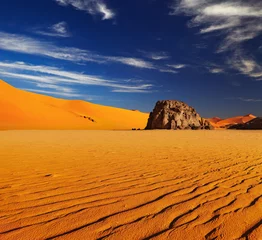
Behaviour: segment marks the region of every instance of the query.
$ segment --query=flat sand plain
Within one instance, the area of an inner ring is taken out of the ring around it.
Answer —
[[[262,132],[255,131],[113,131],[2,131],[0,137],[0,239],[28,239],[32,240],[43,239],[164,239],[239,239],[258,240],[262,239]]]

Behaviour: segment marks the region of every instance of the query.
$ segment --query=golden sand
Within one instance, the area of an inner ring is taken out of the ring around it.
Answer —
[[[2,131],[0,135],[0,239],[28,240],[59,239],[168,239],[223,239],[228,240],[239,239],[262,240],[262,132],[250,131],[92,131]]]
[[[145,129],[149,115],[148,113],[141,113],[141,112],[105,106],[79,100],[67,100],[50,97],[17,89],[0,80],[0,129],[28,129],[68,129],[72,130],[79,129],[104,129],[125,130],[135,128]]]

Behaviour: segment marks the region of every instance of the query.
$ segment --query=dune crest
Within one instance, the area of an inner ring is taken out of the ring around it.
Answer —
[[[250,114],[243,116],[239,116],[225,119],[221,119],[217,117],[216,117],[209,119],[208,119],[211,124],[216,128],[228,128],[234,125],[247,123],[248,122],[256,118],[257,117],[252,114]]]
[[[89,102],[78,100],[65,100],[25,91],[15,88],[0,79],[0,129],[80,129],[117,130],[125,130],[135,128],[139,128],[144,129],[147,123],[148,115],[149,114],[140,112],[95,104]]]
[[[216,124],[220,121],[222,121],[222,119],[218,117],[215,117],[207,119],[212,125],[215,124]]]

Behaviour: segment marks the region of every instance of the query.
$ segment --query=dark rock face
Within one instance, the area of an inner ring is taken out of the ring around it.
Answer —
[[[200,116],[195,109],[189,106],[183,102],[172,100],[168,100],[164,101],[158,101],[153,111],[150,115],[146,129],[175,129],[173,130],[180,129],[182,130],[187,129],[191,129],[195,130],[200,129],[213,129],[210,123],[206,120],[200,117]]]
[[[262,117],[257,117],[259,118],[256,118],[250,121],[243,124],[237,124],[230,127],[228,128],[231,129],[248,130],[262,130]]]

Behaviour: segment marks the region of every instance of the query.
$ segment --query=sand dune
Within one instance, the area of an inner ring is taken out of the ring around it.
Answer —
[[[217,128],[224,128],[232,125],[245,123],[254,119],[257,117],[251,114],[249,114],[244,116],[240,116],[224,119],[223,120],[216,117],[214,118],[208,119],[213,126]]]
[[[211,124],[216,124],[220,121],[222,121],[222,119],[218,117],[215,117],[207,119]]]
[[[79,100],[67,100],[59,99],[38,94],[32,93],[17,89],[0,80],[0,129],[120,129],[145,128],[149,114],[135,111],[103,106]]]
[[[35,239],[133,239],[179,239],[221,239],[226,240],[237,239],[262,240],[262,136],[260,132],[236,131],[144,131],[137,132],[126,131],[2,131],[0,139],[0,240]]]

